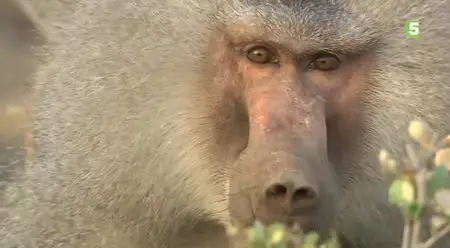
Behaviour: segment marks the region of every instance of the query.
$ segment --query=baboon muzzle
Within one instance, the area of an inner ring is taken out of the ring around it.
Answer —
[[[248,146],[236,168],[242,178],[237,179],[241,193],[246,191],[250,199],[255,218],[268,223],[297,221],[307,226],[320,206],[323,186],[321,181],[331,173],[327,158],[326,127],[323,106],[320,101],[313,100],[308,103],[292,97],[274,97],[274,92],[261,93],[250,100],[248,111],[250,128]]]

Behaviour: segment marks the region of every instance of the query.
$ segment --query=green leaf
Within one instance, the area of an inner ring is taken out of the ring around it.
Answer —
[[[412,200],[413,202],[414,196],[414,188],[412,184],[405,178],[397,178],[391,185],[389,189],[389,198],[390,202],[402,208],[407,207]]]
[[[421,216],[423,208],[418,202],[411,202],[408,207],[408,211],[409,215],[413,217],[415,219],[419,218]]]
[[[272,244],[276,244],[283,243],[286,232],[286,228],[284,224],[278,223],[274,223],[268,227],[269,243]]]
[[[266,229],[264,225],[264,224],[259,221],[255,221],[255,222],[252,227],[249,231],[249,239],[250,247],[253,248],[265,248],[266,246],[266,234],[265,236]]]
[[[446,166],[445,165],[442,165],[435,167],[430,178],[429,178],[427,186],[428,192],[429,197],[434,197],[435,193],[440,189],[444,187],[448,187],[450,184],[450,176],[448,175],[448,171]]]
[[[255,221],[253,225],[253,229],[257,235],[257,236],[261,237],[265,237],[266,228],[264,224],[263,223],[259,221]]]
[[[283,242],[278,242],[280,243],[275,243],[270,245],[270,248],[287,248],[287,244]]]
[[[300,248],[316,248],[320,237],[318,233],[314,232],[309,232],[304,238],[300,246]]]

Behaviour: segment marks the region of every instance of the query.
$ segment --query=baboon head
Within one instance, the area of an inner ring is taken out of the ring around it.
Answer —
[[[318,3],[306,2],[295,4],[274,4],[243,1],[231,1],[222,5],[215,20],[220,23],[211,39],[208,64],[212,69],[214,77],[210,87],[215,100],[215,137],[217,144],[231,157],[224,166],[229,170],[230,190],[230,206],[232,217],[245,226],[258,219],[266,223],[281,222],[289,224],[300,224],[304,230],[325,230],[333,226],[339,191],[338,170],[345,170],[339,158],[347,145],[343,133],[356,124],[359,96],[373,63],[373,53],[364,51],[376,41],[368,35],[346,30],[345,22],[338,22],[325,26],[320,21],[323,10],[340,12],[338,6],[330,5],[326,9]]]

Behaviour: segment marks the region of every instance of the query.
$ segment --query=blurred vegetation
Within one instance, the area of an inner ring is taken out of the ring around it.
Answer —
[[[22,170],[27,156],[27,154],[34,154],[34,149],[27,149],[27,133],[29,120],[25,105],[13,104],[0,104],[0,202],[3,191],[9,182],[14,179],[17,174]],[[29,146],[29,148],[34,148],[33,146]]]
[[[25,160],[27,151],[26,146],[27,141],[28,121],[27,105],[29,100],[29,95],[32,82],[31,78],[34,71],[37,60],[37,56],[33,55],[31,46],[41,44],[43,36],[38,34],[35,21],[29,14],[17,1],[9,0],[2,0],[0,3],[0,198],[5,187],[23,167]]]

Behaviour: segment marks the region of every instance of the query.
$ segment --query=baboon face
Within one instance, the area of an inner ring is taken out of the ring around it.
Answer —
[[[354,51],[345,51],[346,45],[324,39],[336,36],[335,31],[329,30],[315,37],[307,36],[308,32],[315,33],[319,30],[312,24],[306,24],[300,18],[287,19],[293,15],[265,16],[237,10],[246,15],[225,19],[224,23],[213,36],[211,51],[215,74],[212,88],[218,102],[216,112],[219,117],[216,122],[217,143],[227,148],[233,158],[228,166],[230,174],[230,207],[232,216],[242,224],[249,225],[256,219],[268,223],[279,222],[300,224],[304,229],[322,230],[330,228],[334,217],[339,178],[340,157],[345,147],[345,137],[340,132],[340,126],[351,126],[356,113],[355,108],[358,104],[358,94],[364,86],[365,78],[371,66],[372,58],[370,52]],[[317,15],[321,13],[299,9],[297,15]],[[279,6],[271,6],[276,11],[288,11]],[[282,23],[279,30],[274,23]],[[273,22],[270,26],[266,20]]]

